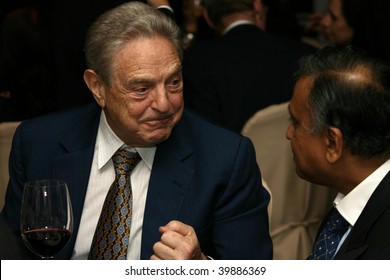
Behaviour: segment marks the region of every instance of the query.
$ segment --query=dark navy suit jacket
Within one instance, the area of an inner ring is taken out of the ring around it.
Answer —
[[[169,139],[158,145],[151,173],[144,216],[141,250],[141,259],[149,259],[153,252],[151,246],[160,239],[158,228],[171,220],[176,219],[193,226],[198,236],[203,253],[217,259],[272,259],[272,245],[269,233],[267,210],[269,195],[261,183],[261,175],[256,162],[254,149],[250,139],[210,124],[189,112],[185,112],[181,120],[174,129]],[[10,157],[10,181],[7,191],[5,208],[2,213],[14,231],[18,233],[22,187],[25,181],[42,178],[64,179],[68,184],[72,200],[74,216],[74,232],[68,245],[56,258],[63,259],[71,258],[80,221],[90,172],[101,109],[95,103],[80,108],[43,117],[22,123],[16,131]]]
[[[370,198],[348,236],[333,259],[340,260],[351,260],[355,259],[370,260],[390,260],[390,178],[390,171],[379,185]],[[325,218],[323,223],[320,227],[319,232],[321,231],[327,218]]]
[[[240,133],[247,120],[259,110],[274,104],[285,102],[291,99],[294,84],[293,73],[296,69],[296,63],[304,54],[311,53],[314,49],[302,43],[287,39],[276,37],[261,30],[255,26],[246,24],[234,27],[224,35],[202,43],[196,44],[185,52],[183,63],[184,95],[186,107],[222,125]]]

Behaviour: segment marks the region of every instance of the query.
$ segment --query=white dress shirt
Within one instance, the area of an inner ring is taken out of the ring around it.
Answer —
[[[350,225],[349,228],[340,241],[336,253],[343,243],[358,219],[371,196],[380,183],[390,170],[390,160],[388,160],[371,174],[357,186],[349,193],[345,196],[339,192],[333,203],[334,207],[336,207],[339,212]]]
[[[226,27],[226,28],[223,32],[222,34],[224,35],[230,31],[232,29],[238,26],[243,25],[255,25],[254,23],[248,20],[240,20],[233,22],[233,23]]]
[[[80,260],[87,259],[94,234],[104,201],[107,193],[115,177],[114,167],[111,158],[117,150],[123,146],[124,142],[117,137],[108,125],[104,112],[102,111],[100,119],[89,181],[79,228],[73,253],[72,258]],[[131,181],[133,197],[133,209],[132,220],[127,259],[140,259],[142,228],[147,191],[156,148],[134,148],[138,152],[142,159],[131,173]]]

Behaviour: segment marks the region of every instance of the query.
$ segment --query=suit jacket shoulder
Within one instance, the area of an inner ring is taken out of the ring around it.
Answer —
[[[390,172],[389,172],[375,190],[346,240],[335,257],[335,259],[377,259],[390,260],[390,225]]]
[[[7,189],[6,202],[2,213],[14,232],[19,231],[20,206],[24,182],[31,180],[46,178],[62,179],[67,182],[72,202],[74,218],[74,232],[77,232],[81,215],[90,172],[101,109],[95,103],[82,107],[48,115],[22,122],[15,132],[10,158],[10,182]],[[74,233],[67,247],[59,254],[66,258],[70,258],[76,237]]]

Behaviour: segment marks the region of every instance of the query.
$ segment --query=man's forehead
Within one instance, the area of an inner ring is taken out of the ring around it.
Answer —
[[[301,76],[297,81],[295,85],[293,95],[288,107],[290,114],[294,115],[299,113],[301,111],[306,107],[307,107],[307,100],[312,86],[313,78],[308,76]]]

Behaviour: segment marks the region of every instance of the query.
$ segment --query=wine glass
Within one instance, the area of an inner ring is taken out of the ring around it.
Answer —
[[[68,242],[72,233],[73,227],[73,216],[71,202],[66,182],[59,180],[42,179],[26,183],[24,187],[21,210],[21,216],[20,223],[22,239],[28,248],[43,259],[52,259],[54,255],[60,252]]]

